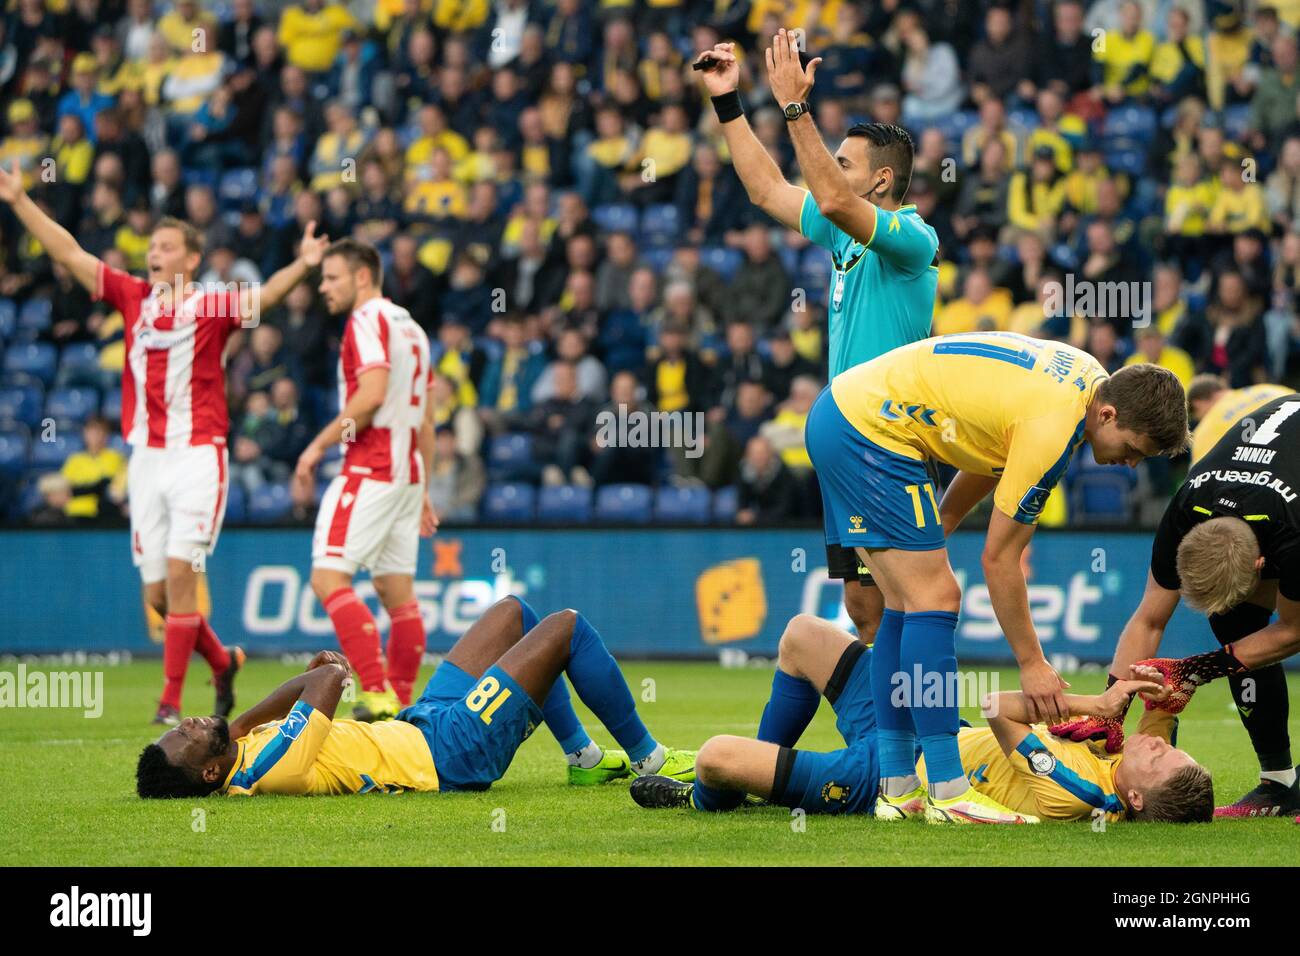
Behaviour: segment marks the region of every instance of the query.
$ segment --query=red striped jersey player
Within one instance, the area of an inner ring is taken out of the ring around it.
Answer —
[[[216,693],[215,713],[224,717],[233,707],[233,682],[243,651],[224,647],[198,609],[198,573],[213,550],[224,518],[228,485],[226,440],[229,429],[225,382],[226,347],[231,334],[277,304],[319,262],[328,240],[314,235],[314,223],[308,224],[297,259],[260,285],[205,287],[193,281],[203,257],[202,237],[192,225],[167,216],[154,226],[146,256],[147,280],[111,268],[80,247],[76,239],[26,195],[16,166],[11,170],[0,169],[0,195],[35,240],[88,291],[123,314],[126,359],[122,381],[122,429],[132,450],[128,471],[132,555],[142,579],[145,601],[165,618],[164,689],[154,723],[178,724],[182,689],[190,655],[197,650],[211,666]]]
[[[387,719],[409,703],[426,640],[413,585],[420,536],[430,536],[438,525],[426,489],[433,454],[432,379],[428,337],[407,311],[381,296],[382,265],[376,248],[347,238],[331,245],[323,256],[320,290],[331,314],[348,314],[339,357],[340,412],[302,453],[294,477],[299,498],[308,498],[321,457],[332,444],[344,443],[343,466],[322,497],[312,544],[312,587],[328,613],[342,647],[362,686],[353,715],[364,720]],[[362,567],[370,571],[374,587],[392,622],[385,661],[375,619],[353,590],[353,577]]]

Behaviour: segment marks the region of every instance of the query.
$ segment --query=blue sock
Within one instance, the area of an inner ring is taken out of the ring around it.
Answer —
[[[657,742],[645,727],[637,713],[632,695],[617,664],[590,623],[579,613],[574,627],[570,645],[570,655],[566,671],[579,697],[595,714],[628,755],[630,762],[637,763],[655,750]]]
[[[559,675],[542,704],[543,718],[549,729],[558,741],[563,752],[570,755],[593,742],[581,724],[573,708],[567,684],[563,675]],[[522,633],[526,634],[538,624],[539,617],[527,602],[517,596],[511,595],[519,603],[522,614]]]
[[[817,711],[821,696],[809,681],[787,674],[778,667],[773,677],[770,697],[761,717],[757,735],[757,740],[774,743],[784,747],[794,747]]]
[[[901,644],[905,617],[903,612],[892,609],[885,609],[874,641],[869,672],[869,681],[875,706],[877,721],[877,743],[881,777],[905,777],[916,772],[915,750],[916,742],[911,712],[907,706],[895,707],[892,699],[895,688],[893,679],[900,669]]]
[[[745,794],[740,791],[709,787],[697,779],[693,785],[692,802],[694,808],[705,811],[724,811],[733,810],[744,802]]]
[[[932,784],[958,779],[964,776],[957,740],[959,721],[957,701],[950,698],[956,687],[955,631],[958,619],[956,613],[939,611],[906,613],[904,624],[900,661],[902,671],[914,680],[918,667],[924,681],[941,680],[942,700],[936,705],[912,707],[910,711],[925,758],[927,779]]]

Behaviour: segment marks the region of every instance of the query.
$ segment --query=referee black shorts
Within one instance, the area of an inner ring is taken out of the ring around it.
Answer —
[[[877,586],[869,570],[859,557],[855,548],[827,543],[825,547],[828,572],[828,576],[831,580],[856,581],[863,586]],[[941,487],[936,463],[931,459],[926,459],[925,465],[936,490]]]

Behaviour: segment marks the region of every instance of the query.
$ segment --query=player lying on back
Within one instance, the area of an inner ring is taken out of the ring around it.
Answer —
[[[942,811],[917,799],[904,808],[877,802],[878,753],[875,703],[869,673],[872,651],[829,622],[806,614],[792,619],[780,641],[778,677],[760,723],[759,741],[728,735],[711,737],[698,752],[694,783],[648,775],[632,782],[631,797],[643,807],[690,807],[713,812],[740,807],[747,793],[779,805],[817,813],[873,813],[879,818],[921,818],[942,824]],[[1100,812],[1109,820],[1203,822],[1212,819],[1213,795],[1210,773],[1167,741],[1172,719],[1156,710],[1119,755],[1097,754],[1087,744],[1053,738],[1031,723],[1029,709],[1021,692],[1002,692],[984,701],[988,728],[963,728],[957,736],[964,773],[978,793],[970,823],[1011,823],[1087,819]],[[1163,689],[1155,672],[1139,669],[1134,674],[1144,679],[1116,682],[1100,696],[1064,695],[1071,713],[1117,713],[1135,693],[1156,693]],[[827,753],[793,749],[815,712],[820,694],[832,705],[846,748]],[[914,770],[925,781],[924,760]]]
[[[1260,784],[1232,804],[1216,810],[1216,817],[1270,816],[1300,812],[1300,792],[1288,737],[1288,684],[1279,661],[1300,648],[1300,500],[1300,397],[1287,392],[1262,403],[1250,395],[1234,394],[1232,406],[1243,413],[1226,427],[1217,417],[1203,417],[1194,437],[1194,460],[1187,479],[1169,503],[1153,541],[1150,570],[1143,598],[1122,632],[1113,658],[1111,674],[1125,674],[1132,663],[1155,656],[1168,623],[1181,599],[1206,615],[1215,638],[1252,669],[1249,675],[1230,666],[1225,672],[1242,722],[1255,749],[1261,772]],[[1123,740],[1123,714],[1110,719],[1092,717],[1051,728],[1076,740],[1105,738],[1111,750]],[[1202,443],[1202,429],[1212,426],[1219,439],[1207,450]],[[1269,624],[1275,608],[1280,620]]]
[[[569,783],[583,785],[654,772],[679,780],[693,780],[695,753],[664,748],[643,726],[621,672],[591,624],[574,610],[559,611],[541,621],[524,601],[507,597],[490,608],[451,649],[416,702],[392,720],[369,723],[333,717],[351,670],[342,654],[322,650],[302,673],[230,723],[218,717],[188,718],[141,752],[137,769],[137,791],[142,798],[275,794],[343,794],[372,792],[485,790],[505,773],[518,747],[543,720],[569,757]],[[562,671],[624,751],[604,751],[591,740],[574,712]]]
[[[922,706],[891,705],[890,678],[899,671],[941,675],[940,686],[949,687],[956,674],[955,637],[962,592],[948,561],[944,538],[981,499],[994,490],[994,505],[981,559],[991,603],[1020,668],[1020,683],[1034,720],[1053,719],[1064,712],[1063,682],[1045,658],[1031,618],[1021,559],[1049,494],[1063,476],[1076,449],[1087,440],[1099,464],[1135,463],[1147,456],[1178,453],[1187,442],[1185,395],[1180,381],[1168,370],[1152,365],[1129,365],[1111,376],[1088,354],[1064,344],[1008,333],[970,333],[931,338],[895,350],[837,375],[812,407],[806,426],[806,444],[822,493],[827,541],[856,548],[883,592],[886,609],[876,635],[870,681],[880,706],[881,789],[884,802],[930,800],[947,820],[961,821],[989,810],[963,772],[958,739],[959,719],[955,702],[944,700]],[[925,461],[929,457],[959,469],[939,505]],[[914,772],[914,750],[919,741],[931,773],[927,793]]]

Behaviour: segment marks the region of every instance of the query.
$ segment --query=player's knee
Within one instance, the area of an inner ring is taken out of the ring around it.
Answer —
[[[697,779],[709,786],[725,784],[728,780],[729,768],[734,766],[739,738],[728,735],[720,735],[708,739],[697,753],[695,767]]]
[[[961,588],[956,579],[950,572],[929,581],[913,595],[913,599],[907,602],[906,611],[944,611],[959,614],[962,598]]]
[[[346,578],[340,584],[340,577],[337,573],[317,568],[312,571],[310,582],[313,591],[323,605],[336,590],[346,585]]]
[[[543,618],[539,626],[539,630],[558,642],[564,643],[566,647],[572,636],[580,616],[575,609],[564,609],[552,613]]]
[[[807,647],[819,619],[812,615],[801,613],[793,617],[788,623],[780,639],[778,647],[778,661],[793,665]]]

